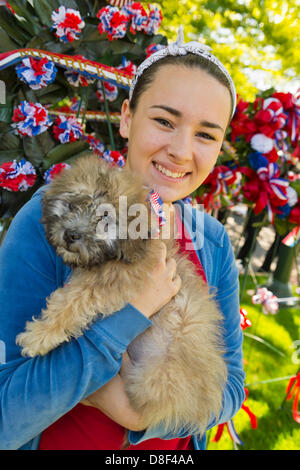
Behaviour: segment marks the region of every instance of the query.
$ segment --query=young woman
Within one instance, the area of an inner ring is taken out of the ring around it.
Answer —
[[[108,318],[96,321],[80,338],[64,344],[42,357],[23,358],[15,342],[16,335],[24,330],[25,322],[38,315],[52,291],[63,285],[70,272],[45,239],[43,227],[39,221],[41,216],[41,191],[38,191],[14,218],[0,251],[0,304],[1,342],[5,346],[6,360],[0,367],[0,449],[121,449],[125,428],[129,429],[130,449],[206,449],[205,435],[200,441],[196,436],[187,436],[183,431],[175,436],[158,428],[150,432],[145,429],[140,418],[131,407],[124,390],[122,378],[122,361],[127,361],[126,350],[132,340],[151,325],[151,316],[180,290],[180,279],[175,276],[176,264],[172,259],[166,262],[163,244],[161,262],[148,280],[142,293],[137,292],[131,303]],[[129,99],[123,103],[120,130],[121,135],[129,141],[127,165],[142,175],[144,183],[160,195],[171,223],[176,215],[172,203],[184,204],[181,200],[200,186],[216,162],[227,127],[234,112],[236,96],[233,82],[222,64],[199,43],[185,43],[179,38],[177,42],[154,54],[139,67],[131,88]],[[183,250],[187,241],[192,241],[191,257],[212,290],[224,316],[225,357],[228,370],[228,378],[223,395],[223,409],[217,421],[213,416],[208,429],[232,418],[239,409],[244,399],[244,375],[242,361],[242,332],[240,326],[238,294],[238,273],[228,235],[220,223],[206,213],[199,219],[199,211],[185,205],[183,224]],[[202,243],[192,229],[199,220]]]

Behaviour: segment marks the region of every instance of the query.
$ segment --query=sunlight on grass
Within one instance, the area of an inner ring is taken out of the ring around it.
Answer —
[[[246,284],[246,288],[241,306],[247,310],[252,326],[245,330],[244,341],[244,357],[246,378],[245,382],[249,392],[248,399],[245,403],[256,416],[258,425],[256,429],[251,428],[249,417],[243,409],[239,411],[233,420],[237,432],[244,445],[236,447],[240,450],[300,450],[300,425],[294,421],[292,414],[292,400],[283,402],[286,395],[286,388],[289,382],[289,377],[295,375],[300,365],[295,358],[300,359],[300,354],[292,356],[295,351],[293,343],[300,340],[300,311],[299,306],[291,308],[281,308],[276,315],[266,315],[262,313],[261,305],[252,305],[250,292],[255,286],[249,277]],[[216,427],[208,434],[207,450],[231,450],[235,447],[226,428],[219,442],[215,443],[211,442],[216,433]],[[247,333],[266,341],[267,345],[246,335]],[[258,282],[263,283],[266,279],[259,275]]]

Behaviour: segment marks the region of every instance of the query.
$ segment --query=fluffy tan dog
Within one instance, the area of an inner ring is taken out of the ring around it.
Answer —
[[[110,230],[99,233],[99,223],[114,222],[118,229],[122,217],[119,196],[126,196],[128,208],[136,202],[147,206],[147,215],[151,212],[145,199],[149,190],[144,188],[138,176],[125,169],[111,168],[96,156],[89,156],[78,159],[72,168],[57,176],[46,191],[43,200],[43,221],[48,240],[67,264],[73,268],[71,277],[67,285],[54,291],[47,300],[47,308],[42,311],[41,318],[26,323],[26,331],[18,335],[17,342],[22,348],[22,354],[28,356],[43,355],[64,342],[80,336],[101,313],[104,317],[122,308],[134,298],[137,291],[143,288],[145,278],[157,265],[161,251],[155,238],[138,239],[111,237]],[[212,415],[218,416],[222,403],[222,393],[226,378],[227,371],[223,356],[221,325],[222,317],[205,284],[196,272],[194,265],[185,255],[179,253],[174,240],[166,241],[168,258],[175,257],[182,284],[180,291],[170,302],[151,318],[153,325],[131,343],[128,351],[132,364],[125,371],[126,390],[133,406],[142,416],[147,428],[163,424],[166,428],[176,430],[183,427],[190,433],[202,435]],[[117,213],[113,222],[109,211],[99,216],[99,207],[105,203],[113,204]],[[127,215],[128,228],[134,218]],[[154,228],[148,223],[148,234]]]

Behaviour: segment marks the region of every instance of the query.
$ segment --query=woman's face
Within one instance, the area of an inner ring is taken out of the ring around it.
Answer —
[[[137,107],[134,113],[130,112],[128,99],[123,102],[120,129],[121,136],[128,139],[129,145],[126,165],[132,170],[137,172],[142,176],[144,184],[154,189],[160,196],[165,203],[173,202],[188,195],[201,185],[216,162],[230,115],[231,109],[231,101],[230,94],[226,87],[209,74],[202,70],[175,65],[165,65],[158,70],[152,83],[140,96]]]

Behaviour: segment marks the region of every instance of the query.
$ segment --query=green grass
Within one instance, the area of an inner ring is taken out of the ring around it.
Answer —
[[[242,306],[248,311],[248,317],[253,324],[243,332],[260,337],[272,345],[278,352],[271,349],[264,344],[258,342],[244,334],[244,355],[246,378],[246,383],[249,393],[246,404],[257,417],[258,426],[253,430],[250,425],[250,419],[244,410],[240,410],[233,419],[236,430],[245,445],[236,447],[240,450],[300,450],[300,425],[294,421],[292,414],[292,400],[286,401],[282,407],[289,379],[264,384],[260,382],[272,379],[294,375],[300,366],[296,361],[300,359],[300,351],[297,356],[293,342],[300,339],[300,310],[299,306],[291,308],[281,308],[276,315],[266,315],[262,313],[261,306],[252,304],[250,292],[255,286],[249,276],[243,296]],[[217,427],[208,432],[208,450],[231,450],[235,448],[229,435],[226,428],[219,442],[215,443],[210,442],[216,433]],[[267,279],[262,276],[257,276],[258,283],[262,283]]]

